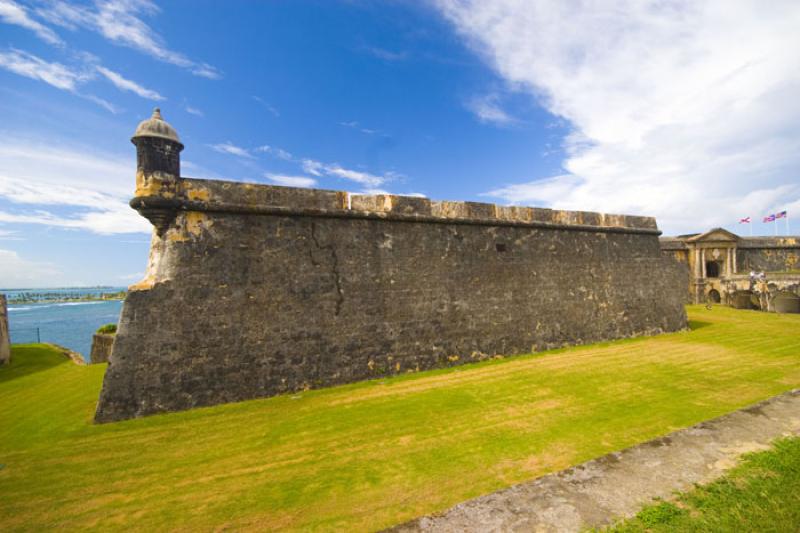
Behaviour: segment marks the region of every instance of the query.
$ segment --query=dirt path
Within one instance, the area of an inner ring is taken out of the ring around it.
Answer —
[[[440,515],[425,516],[393,528],[393,532],[435,531],[439,532],[486,531],[578,531],[587,527],[607,525],[620,518],[633,516],[655,497],[668,498],[673,492],[690,489],[694,483],[707,483],[719,477],[736,463],[738,457],[744,453],[767,449],[771,441],[782,436],[800,434],[800,388],[752,406],[639,445],[592,460],[574,467],[459,504]]]

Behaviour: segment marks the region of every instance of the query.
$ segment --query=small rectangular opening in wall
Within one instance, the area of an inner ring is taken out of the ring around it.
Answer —
[[[499,252],[506,252],[507,250],[506,244],[504,243],[496,243],[496,251]]]

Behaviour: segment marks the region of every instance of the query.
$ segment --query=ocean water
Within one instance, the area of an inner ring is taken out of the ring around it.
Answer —
[[[108,301],[8,304],[8,311],[11,343],[26,343],[37,342],[37,328],[40,342],[50,342],[61,345],[79,353],[88,361],[93,335],[97,328],[105,324],[118,322],[122,306],[122,301]],[[37,290],[37,292],[56,292],[61,291],[71,294],[78,292],[82,294],[104,292],[114,292],[122,289],[73,289],[57,289]],[[3,294],[10,298],[17,292],[34,292],[24,290],[20,291],[2,290]]]

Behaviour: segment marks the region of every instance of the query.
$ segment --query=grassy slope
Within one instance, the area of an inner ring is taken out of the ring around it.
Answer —
[[[693,331],[563,350],[390,379],[98,426],[90,423],[105,366],[78,367],[39,347],[15,347],[13,365],[0,371],[0,496],[0,524],[5,529],[81,528],[114,529],[161,529],[259,528],[376,529],[451,506],[459,501],[617,450],[800,386],[800,316],[690,307]]]
[[[678,496],[675,503],[665,502],[648,506],[634,518],[612,529],[616,533],[628,533],[644,531],[659,532],[737,532],[741,531],[776,532],[797,532],[800,521],[800,438],[777,440],[774,449],[747,456],[743,462],[720,480]]]

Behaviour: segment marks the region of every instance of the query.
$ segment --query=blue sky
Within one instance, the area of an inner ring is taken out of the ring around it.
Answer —
[[[157,106],[182,137],[184,175],[345,190],[420,194],[436,199],[460,199],[654,215],[666,234],[696,231],[719,225],[747,235],[738,218],[752,215],[754,233],[772,234],[775,226],[758,223],[763,215],[786,209],[800,216],[800,98],[800,39],[800,9],[796,2],[775,2],[768,13],[755,2],[517,2],[510,0],[399,2],[341,1],[235,1],[152,2],[147,0],[0,0],[0,130],[5,140],[0,150],[0,287],[112,284],[130,284],[140,277],[147,259],[149,224],[126,206],[134,185],[134,150],[129,139],[136,125]]]

